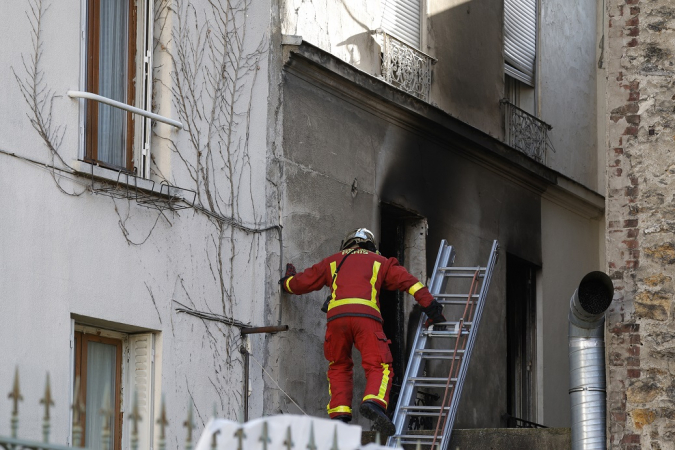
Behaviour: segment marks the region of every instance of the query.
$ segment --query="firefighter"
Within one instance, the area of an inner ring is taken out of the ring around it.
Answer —
[[[359,413],[373,422],[373,428],[387,435],[393,435],[396,429],[386,413],[393,376],[392,357],[389,347],[390,342],[383,332],[379,298],[381,289],[405,291],[413,295],[429,318],[426,325],[445,322],[441,305],[435,300],[424,285],[393,258],[382,257],[377,251],[373,234],[365,228],[359,228],[348,234],[341,244],[339,252],[328,257],[303,272],[296,274],[294,267],[288,263],[286,275],[279,282],[286,292],[299,295],[318,290],[327,285],[332,289],[323,309],[327,314],[327,326],[324,345],[324,356],[329,361],[328,375],[330,401],[326,408],[330,418],[348,423],[352,419],[353,371],[352,348],[354,345],[361,354],[366,379],[366,386]]]

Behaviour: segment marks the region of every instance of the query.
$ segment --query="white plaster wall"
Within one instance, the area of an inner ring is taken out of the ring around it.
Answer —
[[[39,440],[42,412],[39,406],[47,370],[50,374],[56,406],[52,411],[52,440],[64,444],[68,433],[70,383],[72,379],[70,340],[72,313],[158,332],[158,380],[155,399],[158,411],[161,391],[166,397],[170,426],[167,440],[169,447],[178,448],[185,439],[183,424],[189,399],[195,402],[195,422],[200,430],[216,407],[219,416],[236,419],[241,412],[243,374],[237,329],[175,312],[175,300],[198,310],[222,314],[256,325],[264,325],[266,241],[276,230],[258,233],[243,232],[228,225],[218,229],[218,222],[192,209],[164,213],[141,207],[135,201],[116,200],[86,191],[87,178],[70,175],[56,179],[65,191],[79,196],[64,195],[56,185],[51,171],[11,156],[7,152],[50,165],[52,156],[26,116],[29,111],[11,69],[25,77],[21,56],[29,57],[32,50],[26,0],[0,4],[0,42],[8,43],[0,56],[0,149],[0,217],[0,334],[1,347],[0,388],[10,391],[15,365],[20,369],[22,394],[20,435]],[[267,142],[268,87],[269,1],[249,2],[245,21],[239,22],[244,55],[256,55],[256,65],[249,74],[240,73],[242,90],[233,105],[238,114],[230,135],[233,144],[230,161],[222,150],[224,143],[215,133],[210,135],[204,119],[187,125],[206,142],[211,135],[214,157],[221,157],[213,170],[214,187],[224,198],[219,212],[256,229],[275,224],[275,216],[268,217],[265,206]],[[79,104],[65,95],[67,90],[80,88],[80,0],[45,2],[41,66],[46,86],[54,92],[52,121],[65,130],[59,152],[68,165],[78,158]],[[162,176],[180,187],[195,188],[195,183],[167,139],[173,139],[177,151],[194,163],[188,130],[177,131],[165,125],[155,125],[152,150],[158,163],[153,169],[155,180]],[[172,12],[155,25],[155,112],[177,119],[170,53],[176,48],[170,32],[177,27],[177,16]],[[262,410],[262,371],[252,362],[251,417],[258,417]],[[212,16],[207,0],[190,1],[200,23]],[[0,435],[8,435],[9,408],[0,408]],[[252,354],[262,362],[263,337],[252,337]],[[232,123],[223,112],[215,112],[222,127]],[[207,90],[200,77],[195,77],[195,86]],[[155,1],[159,13],[166,14],[161,0]],[[227,165],[233,165],[235,177],[230,180]],[[218,267],[219,242],[223,268]],[[179,1],[173,11],[181,11]]]
[[[584,217],[550,200],[543,198],[541,210],[542,224],[542,261],[544,261],[538,281],[538,299],[537,303],[538,327],[538,392],[539,410],[538,423],[551,427],[570,427],[568,340],[568,323],[569,301],[582,278],[589,272],[602,269],[598,255],[598,222],[604,222],[603,218],[592,218]]]
[[[299,35],[306,41],[373,75],[380,75],[380,48],[371,32],[382,26],[382,10],[384,2],[380,0],[375,1],[361,0],[350,1],[340,0],[281,0],[281,25],[282,33],[288,35]]]
[[[557,0],[553,1],[541,1],[538,75],[538,108],[541,119],[554,127],[549,136],[555,152],[547,150],[547,165],[592,189],[599,190],[597,167],[598,162],[596,76],[597,65],[596,20],[596,3],[579,0]]]

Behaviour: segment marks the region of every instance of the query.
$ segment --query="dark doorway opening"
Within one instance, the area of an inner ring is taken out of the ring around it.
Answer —
[[[507,254],[506,268],[507,308],[507,403],[509,417],[508,426],[513,427],[531,426],[527,422],[537,423],[536,407],[536,350],[537,338],[536,295],[536,275],[538,267],[520,258]]]
[[[394,376],[388,410],[392,411],[395,407],[407,363],[406,352],[406,322],[405,293],[398,291],[390,291],[382,290],[380,296],[381,313],[383,318],[383,328],[386,335],[391,341],[390,349],[393,357],[393,368]],[[388,257],[395,257],[401,265],[406,265],[407,259],[412,256],[406,254],[406,244],[412,236],[407,236],[408,233],[414,233],[413,228],[424,220],[419,215],[398,207],[387,204],[381,204],[380,242],[378,248],[382,255]]]

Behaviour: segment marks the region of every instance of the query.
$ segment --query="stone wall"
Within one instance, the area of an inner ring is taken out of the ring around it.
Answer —
[[[675,254],[675,214],[671,206],[674,195],[675,164],[672,156],[675,96],[673,55],[674,51],[675,8],[671,1],[606,0],[605,59],[599,63],[607,70],[606,110],[607,114],[607,252],[608,270],[615,283],[615,300],[607,317],[608,395],[608,447],[614,449],[674,449],[675,385],[672,380],[675,369],[672,358],[675,353],[675,332],[672,309]]]

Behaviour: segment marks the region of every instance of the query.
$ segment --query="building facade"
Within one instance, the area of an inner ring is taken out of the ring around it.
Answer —
[[[673,449],[672,325],[673,321],[673,225],[672,148],[673,75],[672,6],[668,2],[610,1],[605,4],[605,57],[601,62],[606,73],[607,173],[607,262],[615,287],[615,300],[607,316],[609,448],[626,449]]]
[[[282,221],[284,225],[283,259],[305,268],[336,250],[344,232],[360,225],[374,229],[383,246],[424,280],[442,239],[447,239],[457,249],[457,265],[485,264],[492,239],[500,240],[501,251],[457,419],[457,427],[506,427],[509,415],[550,426],[569,426],[567,351],[567,314],[573,289],[586,272],[603,268],[604,180],[599,144],[598,102],[596,5],[577,2],[531,3],[531,10],[521,11],[513,2],[461,1],[395,2],[280,2],[282,101],[277,130],[282,134]],[[322,351],[323,317],[319,310],[324,292],[301,299],[281,296],[281,320],[291,326],[291,332],[273,338],[272,355],[286,346],[308,348],[306,363],[278,366],[276,374],[288,383],[290,395],[319,415],[327,402]],[[529,27],[512,27],[508,15],[529,14]],[[395,352],[404,348],[404,332],[391,330]],[[405,297],[397,307],[407,321],[412,300]],[[295,407],[280,396],[280,405],[265,401],[273,411]],[[532,46],[518,47],[521,36],[531,40]]]
[[[361,225],[374,230],[385,256],[395,256],[420,279],[426,279],[442,238],[456,247],[458,266],[484,264],[494,238],[502,247],[462,399],[457,427],[507,427],[511,416],[554,427],[569,427],[567,324],[569,298],[584,273],[605,267],[604,227],[605,157],[604,85],[597,65],[602,52],[603,5],[579,1],[525,2],[474,0],[301,1],[291,0],[212,2],[204,0],[70,1],[25,0],[1,5],[1,39],[14,45],[0,56],[3,86],[0,110],[0,203],[8,213],[0,224],[3,342],[12,342],[0,379],[9,381],[17,364],[24,385],[41,385],[46,369],[60,392],[56,402],[63,406],[73,401],[76,379],[88,378],[79,391],[108,391],[116,400],[118,445],[129,440],[128,416],[136,389],[142,391],[146,416],[155,419],[164,393],[172,424],[182,423],[190,398],[202,427],[214,408],[224,418],[242,418],[246,398],[250,417],[280,413],[324,414],[329,395],[322,352],[326,318],[320,310],[326,292],[293,298],[279,293],[277,282],[286,261],[303,269],[334,252],[346,232]],[[387,294],[386,329],[392,341],[395,374],[402,376],[413,305],[410,297]],[[241,338],[240,326],[289,325],[287,332]],[[70,415],[64,408],[53,419],[60,440],[71,439]],[[111,107],[93,94],[160,115],[153,118]],[[242,344],[250,351],[250,390],[244,394],[244,359],[239,351]],[[357,393],[365,382],[357,370]],[[88,412],[101,406],[88,398]],[[154,438],[149,424],[144,443]]]

